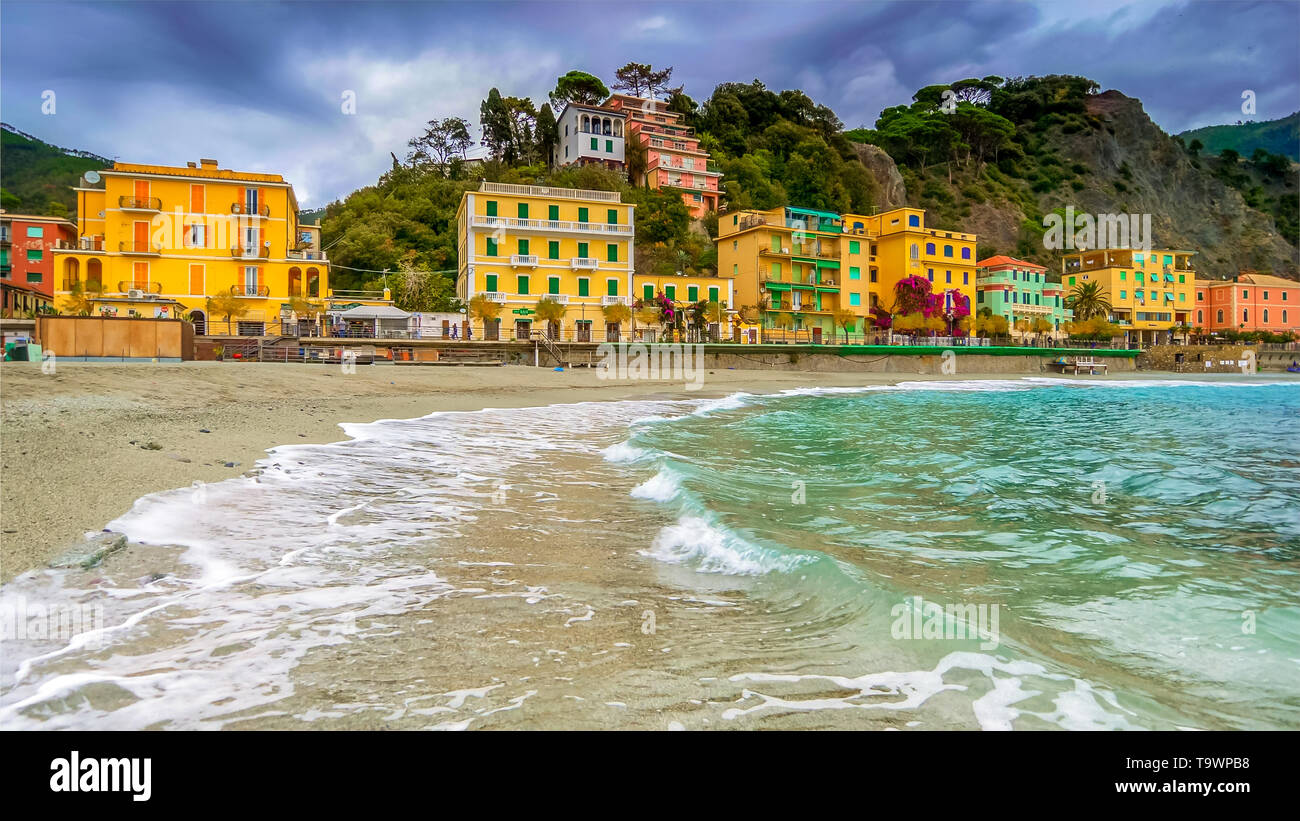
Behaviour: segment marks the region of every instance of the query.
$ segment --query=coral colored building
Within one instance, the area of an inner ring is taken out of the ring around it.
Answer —
[[[720,198],[720,173],[700,146],[700,141],[692,129],[682,124],[680,113],[668,111],[665,102],[615,93],[605,105],[610,108],[628,114],[627,131],[629,139],[637,139],[645,146],[647,157],[647,171],[642,179],[631,181],[635,184],[646,184],[655,189],[666,188],[680,190],[683,201],[694,218],[700,218],[709,212],[718,210]]]
[[[17,315],[51,306],[54,298],[54,279],[53,248],[60,242],[70,242],[76,238],[76,225],[61,217],[11,214],[0,211],[0,312],[6,315]]]
[[[1300,331],[1300,282],[1262,274],[1240,274],[1232,281],[1196,280],[1196,313],[1194,326],[1210,332],[1227,330],[1246,331],[1266,331],[1276,333]]]

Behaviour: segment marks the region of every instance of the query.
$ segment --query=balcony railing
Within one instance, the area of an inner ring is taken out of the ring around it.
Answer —
[[[327,258],[323,251],[310,249],[296,249],[287,251],[287,258],[316,261],[325,261]]]
[[[494,291],[492,292],[480,292],[479,295],[484,297],[492,302],[503,304],[506,302],[507,294],[503,292]]]
[[[234,259],[262,259],[269,258],[269,247],[264,246],[260,248],[245,247],[231,248],[231,254]]]
[[[603,233],[629,236],[634,233],[631,225],[590,222],[558,221],[500,217],[475,215],[472,222],[475,227],[573,231]]]
[[[607,295],[601,296],[601,305],[604,306],[618,304],[631,306],[631,297],[627,296]]]
[[[523,255],[515,254],[510,257],[510,263],[512,267],[537,267],[539,258],[535,255]]]
[[[236,202],[231,205],[231,214],[266,217],[270,217],[270,206],[264,204],[251,208],[245,203]]]
[[[550,293],[539,296],[539,299],[544,300],[551,300],[564,305],[569,304],[570,298],[569,294]]]
[[[572,268],[579,269],[596,269],[600,263],[596,258],[582,257],[571,258],[570,263]]]
[[[157,211],[161,211],[161,199],[154,197],[148,197],[142,198],[123,196],[119,198],[119,208],[126,210]]]
[[[230,287],[230,292],[233,296],[256,298],[260,297],[262,298],[271,296],[269,286],[260,286],[256,288],[249,288],[246,286],[238,284]]]
[[[621,195],[617,192],[537,186],[484,182],[479,190],[484,193],[497,193],[510,195],[549,198],[582,199],[612,202],[616,203],[621,202]]]
[[[160,250],[148,242],[126,241],[119,242],[119,251],[123,253],[132,254],[139,254],[156,255],[160,254]]]
[[[139,282],[133,281],[119,281],[117,285],[117,291],[121,293],[126,293],[132,290],[139,290],[147,293],[158,294],[162,294],[162,284],[159,282]]]

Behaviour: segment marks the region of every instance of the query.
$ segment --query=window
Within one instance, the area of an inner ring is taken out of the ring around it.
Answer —
[[[1076,278],[1074,277],[1069,277],[1068,282],[1068,284],[1072,286],[1076,284]]]
[[[1197,320],[1198,324],[1203,322],[1203,311],[1198,310],[1197,315]]]
[[[770,275],[772,279],[779,281],[781,277],[781,265],[778,263],[771,263]]]
[[[654,295],[654,286],[651,284],[647,284],[643,286],[643,300],[649,301],[653,299]]]
[[[529,207],[528,203],[522,202],[517,204],[517,215],[519,219],[527,219],[529,214]]]
[[[936,245],[933,243],[926,243],[925,248],[925,253],[928,255],[934,255],[936,251]]]
[[[1181,283],[1185,283],[1185,275],[1179,273],[1178,278],[1178,282]],[[1266,297],[1267,299],[1267,295],[1266,293]]]
[[[710,287],[708,290],[708,298],[710,302],[719,302],[719,289],[716,287]]]
[[[676,287],[673,285],[667,285],[664,289],[665,295],[669,301],[675,301],[676,293]]]
[[[42,274],[38,271],[28,270],[26,273],[26,281],[29,283],[40,283],[42,280]]]
[[[919,227],[920,223],[920,220],[918,215],[913,214],[908,216],[908,223],[909,227]]]
[[[607,279],[607,294],[611,296],[618,296],[618,279]]]
[[[612,262],[619,262],[619,249],[617,243],[609,243],[607,246],[607,261]]]
[[[944,245],[944,257],[949,258],[953,257],[953,247],[950,245]]]
[[[580,207],[578,210],[578,223],[589,223],[589,209],[585,207]]]
[[[560,244],[559,241],[548,241],[548,258],[554,260],[559,259]]]
[[[588,243],[584,242],[578,242],[578,258],[586,258],[589,256],[588,251]]]
[[[490,292],[497,292],[498,276],[495,274],[487,274],[485,277],[486,290]]]
[[[523,256],[529,255],[529,240],[525,239],[518,239],[518,255]]]
[[[1185,302],[1185,296],[1187,296],[1183,293],[1179,293],[1178,296],[1178,301],[1183,302]]]
[[[497,201],[487,201],[485,205],[486,216],[497,216]]]
[[[43,258],[43,253],[42,249],[28,249],[26,252],[26,258],[28,262],[40,262]]]
[[[1127,295],[1126,290],[1120,290],[1119,295],[1120,299],[1123,300],[1127,298]]]
[[[589,280],[586,278],[579,278],[578,283],[578,296],[583,297],[589,296]]]
[[[618,224],[618,211],[615,209],[609,209],[607,213],[607,224],[614,225]]]
[[[1268,301],[1269,299],[1269,292],[1265,290],[1264,292],[1263,290],[1263,300]]]
[[[1283,310],[1282,315],[1282,320],[1283,324],[1287,323],[1288,321],[1288,312],[1285,310]]]
[[[1224,317],[1222,309],[1217,311],[1216,322],[1221,323],[1224,321]]]
[[[861,298],[859,293],[850,293],[850,306],[860,306],[861,302]]]
[[[945,284],[952,284],[952,274],[951,270],[946,270],[945,275]]]
[[[492,237],[485,237],[485,256],[493,257],[497,256],[497,240]]]
[[[970,248],[963,248],[961,255],[962,259],[969,260],[971,257],[971,252]]]
[[[517,278],[517,293],[521,295],[529,295],[529,279],[528,275],[519,275]]]
[[[560,278],[557,276],[548,277],[548,289],[547,293],[551,295],[558,295],[560,292]]]
[[[43,238],[43,226],[28,226],[26,229],[26,236],[29,238]]]
[[[962,285],[969,285],[969,272],[963,272],[962,277]]]
[[[871,268],[869,274],[870,272],[870,282],[877,282],[877,276],[878,272],[876,268]]]
[[[914,260],[919,258],[919,248],[917,244],[913,243],[910,247],[910,258]]]
[[[598,139],[593,136],[590,140],[590,147],[592,151],[598,151]]]
[[[548,220],[553,221],[559,221],[559,205],[548,205]]]
[[[1268,309],[1263,309],[1263,322],[1268,324],[1269,320],[1269,314]]]
[[[1248,309],[1243,308],[1242,313],[1242,321],[1244,322],[1248,321]]]
[[[977,294],[977,303],[984,303],[984,291],[979,291]]]
[[[1242,291],[1242,298],[1244,299],[1248,298],[1248,291],[1244,289]]]
[[[934,280],[934,269],[930,268],[927,271],[928,278],[932,283]]]
[[[607,153],[613,153],[614,151],[613,144],[612,140],[605,140],[605,149]]]
[[[1119,277],[1121,281],[1126,281],[1126,272],[1124,271],[1120,271],[1120,277]]]
[[[871,243],[869,247],[870,247],[870,255],[874,257],[877,253],[877,247],[875,243]]]
[[[860,253],[860,243],[857,241],[849,241],[849,253],[856,254]]]
[[[860,269],[861,268],[857,267],[851,266],[849,270],[849,275],[851,280],[858,280],[861,278]]]
[[[688,302],[694,303],[699,301],[698,290],[698,286],[692,285],[688,287]]]

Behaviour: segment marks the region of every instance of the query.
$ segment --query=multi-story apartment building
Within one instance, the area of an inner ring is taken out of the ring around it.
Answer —
[[[1154,344],[1171,340],[1176,325],[1190,325],[1193,317],[1195,280],[1191,258],[1196,252],[1181,250],[1101,249],[1064,255],[1062,262],[1062,284],[1069,298],[1077,286],[1097,282],[1112,307],[1109,319],[1123,328],[1127,342],[1141,344]]]
[[[929,277],[934,292],[964,299],[968,309],[973,311],[975,288],[974,263],[975,235],[921,228],[924,209],[902,208],[871,216],[837,213],[785,206],[767,211],[743,211],[724,214],[719,218],[718,254],[720,274],[733,277],[738,305],[764,305],[763,329],[778,328],[787,323],[778,317],[783,313],[790,313],[795,330],[807,330],[812,341],[828,340],[841,330],[833,321],[834,312],[842,308],[859,316],[848,328],[849,333],[862,333],[873,307],[893,313],[896,283],[910,275]]]
[[[648,303],[661,293],[680,310],[703,301],[719,303],[732,316],[736,307],[735,282],[732,277],[713,274],[649,274],[635,273],[634,278],[633,301]],[[728,335],[725,321],[708,323],[711,338],[722,338]]]
[[[568,103],[557,120],[560,138],[554,150],[552,161],[555,166],[598,164],[617,171],[625,170],[625,141],[626,115],[621,111],[608,107]]]
[[[977,261],[975,314],[985,307],[994,315],[1004,316],[1012,328],[1021,320],[1043,319],[1051,323],[1051,334],[1061,333],[1064,324],[1072,320],[1073,312],[1065,306],[1065,291],[1059,282],[1049,282],[1046,267],[1004,255],[998,255]]]
[[[465,192],[457,212],[458,254],[457,297],[466,302],[481,294],[502,305],[502,315],[484,330],[484,338],[530,338],[538,301],[547,297],[566,307],[559,323],[561,338],[582,341],[618,340],[624,328],[604,321],[603,307],[617,303],[632,305],[635,205],[622,202],[618,192],[558,188],[483,182],[478,190]]]
[[[111,169],[88,173],[78,191],[77,240],[55,248],[58,299],[66,303],[76,291],[89,298],[94,313],[108,316],[191,317],[200,335],[225,317],[209,316],[208,299],[231,296],[243,307],[235,318],[240,335],[260,335],[281,329],[294,316],[290,301],[296,297],[314,300],[328,297],[328,262],[321,252],[308,253],[299,229],[297,200],[290,184],[277,174],[251,173],[219,168],[216,160],[204,159],[184,167],[115,163]]]
[[[670,188],[679,191],[692,216],[698,218],[719,208],[721,174],[702,148],[693,130],[682,123],[680,113],[668,111],[664,102],[615,93],[607,103],[610,108],[626,113],[629,139],[637,139],[646,148],[647,166],[644,178],[631,181],[637,185],[646,184],[653,188]]]
[[[867,276],[870,286],[871,304],[893,313],[895,287],[900,280],[913,276],[927,277],[934,293],[958,295],[965,300],[970,313],[976,313],[976,235],[925,227],[925,210],[920,208],[902,207],[873,215],[844,215],[845,230],[853,235],[863,231],[870,239],[870,252],[867,259]]]
[[[54,300],[54,276],[53,249],[59,244],[73,241],[76,236],[76,225],[61,217],[12,214],[0,210],[0,313],[7,315],[20,315],[28,312],[50,308]]]
[[[1266,331],[1276,333],[1300,331],[1300,282],[1265,274],[1243,273],[1230,281],[1196,280],[1196,314],[1193,326],[1209,332],[1228,330],[1245,331]]]

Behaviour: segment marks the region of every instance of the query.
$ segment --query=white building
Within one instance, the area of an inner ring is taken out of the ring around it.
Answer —
[[[558,120],[559,138],[552,164],[559,166],[574,164],[600,164],[615,170],[624,171],[624,142],[626,114],[601,107],[570,103],[566,105]]]

